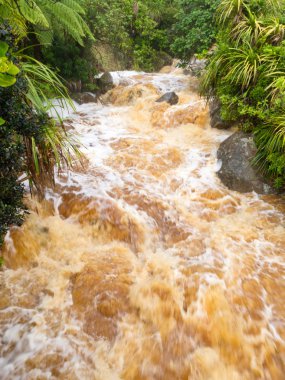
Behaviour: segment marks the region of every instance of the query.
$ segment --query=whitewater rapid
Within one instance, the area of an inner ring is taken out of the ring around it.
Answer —
[[[210,129],[207,103],[197,94],[197,79],[182,74],[181,70],[169,68],[158,74],[127,72],[112,73],[116,87],[104,96],[101,102],[76,106],[76,111],[68,115],[65,121],[66,128],[78,137],[85,157],[84,164],[75,163],[71,171],[57,173],[55,189],[47,189],[45,201],[26,198],[31,212],[22,228],[13,228],[6,237],[3,253],[5,264],[0,276],[0,378],[4,380],[16,379],[125,380],[283,380],[285,372],[285,203],[283,197],[261,196],[254,193],[240,194],[229,190],[221,184],[216,174],[220,166],[216,157],[217,147],[233,132]],[[166,91],[175,91],[180,97],[176,106],[154,102]]]

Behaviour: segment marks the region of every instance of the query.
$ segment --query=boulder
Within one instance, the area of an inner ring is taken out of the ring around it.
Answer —
[[[76,80],[78,81],[71,81],[67,82],[67,86],[70,91],[73,92],[81,92],[82,90],[82,84],[81,80]]]
[[[212,128],[223,129],[228,129],[233,125],[229,122],[225,122],[227,121],[222,120],[221,115],[221,111],[220,113],[221,108],[221,104],[219,100],[220,99],[214,98],[215,99],[211,100],[209,105],[210,111],[210,124]]]
[[[162,52],[157,52],[156,58],[154,64],[154,71],[160,71],[163,67],[167,66],[171,66],[173,62],[173,58],[168,54],[164,52],[160,51]]]
[[[223,183],[230,189],[243,193],[254,191],[260,194],[272,194],[277,192],[253,165],[252,161],[257,151],[252,135],[241,132],[236,132],[220,144],[217,154],[217,158],[221,161],[221,167],[217,174]]]
[[[179,99],[179,98],[175,92],[167,92],[157,100],[155,101],[158,102],[166,102],[170,104],[170,105],[174,105],[178,103]]]
[[[82,93],[74,93],[72,96],[72,97],[77,103],[81,104],[88,103],[97,102],[98,98],[96,94],[89,92],[84,92]]]
[[[104,94],[110,90],[115,87],[114,81],[112,75],[111,76],[110,72],[105,72],[101,77],[97,79],[97,84],[99,88],[99,90],[101,94]]]
[[[195,57],[192,57],[190,61],[185,68],[183,73],[185,74],[183,75],[201,76],[202,73],[206,67],[207,61],[206,59],[198,59],[194,56]]]

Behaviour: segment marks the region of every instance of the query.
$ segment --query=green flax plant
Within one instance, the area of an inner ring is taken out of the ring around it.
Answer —
[[[52,69],[33,57],[25,53],[27,49],[18,49],[27,43],[30,29],[40,27],[44,33],[53,28],[57,17],[53,17],[53,23],[49,22],[48,11],[42,6],[50,3],[45,1],[21,0],[0,0],[0,57],[0,181],[0,247],[3,242],[4,235],[11,225],[19,225],[23,222],[25,209],[23,202],[24,189],[21,183],[22,179],[28,179],[32,189],[36,189],[38,195],[43,196],[46,187],[53,185],[55,167],[61,168],[71,166],[73,161],[81,158],[76,139],[65,131],[62,120],[56,121],[48,116],[48,112],[54,106],[45,93],[49,93],[58,98],[66,105],[74,106],[61,80]],[[79,17],[79,8],[77,8],[78,22],[82,24],[82,29],[76,28],[79,34],[78,41],[86,35],[87,29]],[[67,7],[76,7],[77,0],[60,2]],[[70,13],[66,12],[66,18],[71,17]],[[62,33],[67,33],[67,27],[65,27]]]
[[[209,99],[213,97],[219,98],[221,105],[221,114],[224,120],[231,121],[239,124],[242,130],[251,131],[254,135],[258,150],[254,163],[258,165],[263,172],[274,180],[276,187],[283,187],[285,183],[285,69],[285,33],[283,0],[221,0],[217,12],[217,21],[219,29],[216,48],[209,57],[207,70],[201,81],[201,93]]]
[[[83,19],[84,11],[79,0],[64,0],[52,2],[41,0],[0,0],[0,8],[1,14],[0,18],[5,36],[10,35],[10,55],[21,71],[21,77],[25,85],[25,89],[22,93],[25,103],[30,108],[32,113],[37,114],[42,123],[38,127],[41,132],[41,138],[35,139],[35,137],[23,134],[26,150],[26,163],[25,168],[31,182],[42,192],[47,182],[52,182],[54,164],[60,167],[61,163],[71,164],[73,157],[80,158],[77,141],[65,132],[58,113],[58,123],[47,117],[47,113],[52,109],[56,110],[50,96],[60,99],[63,106],[74,108],[73,104],[63,83],[54,70],[32,56],[27,54],[29,47],[18,49],[17,45],[22,44],[23,39],[29,38],[29,31],[33,30],[40,42],[49,32],[52,37],[54,32],[67,34],[74,38],[78,43],[83,43],[83,37],[91,33]],[[5,33],[5,25],[12,24]]]

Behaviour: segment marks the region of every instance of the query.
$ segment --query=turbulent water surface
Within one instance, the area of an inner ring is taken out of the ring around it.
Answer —
[[[232,192],[220,183],[215,173],[219,167],[216,157],[217,146],[232,132],[214,130],[209,127],[207,107],[195,91],[196,81],[175,70],[167,74],[119,73],[114,74],[118,86],[103,97],[102,104],[81,105],[66,121],[66,126],[80,137],[86,157],[85,167],[78,165],[71,172],[58,175],[56,188],[47,192],[46,200],[40,204],[30,200],[29,205],[32,211],[22,228],[13,229],[7,236],[4,250],[5,268],[0,274],[0,380],[16,379],[167,380],[212,380],[285,379],[285,199]],[[179,104],[174,106],[155,102],[159,95],[172,89],[180,95]]]

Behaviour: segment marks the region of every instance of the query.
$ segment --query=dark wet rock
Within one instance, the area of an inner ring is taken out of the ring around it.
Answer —
[[[173,58],[168,54],[164,52],[158,52],[157,55],[154,65],[154,70],[156,71],[160,71],[163,67],[167,66],[171,66],[173,62]]]
[[[78,91],[78,93],[82,91],[82,84],[81,80],[76,80],[78,81],[69,81],[67,84],[68,89],[72,92],[77,93]]]
[[[219,100],[220,99],[214,98],[215,99],[211,100],[209,105],[210,109],[210,124],[212,128],[223,129],[228,129],[233,125],[229,122],[225,122],[227,121],[222,120],[221,115],[221,104]]]
[[[97,79],[97,84],[99,88],[100,93],[103,94],[104,94],[110,90],[114,87],[115,87],[112,75],[111,76],[110,72],[105,72],[101,77]]]
[[[158,102],[166,102],[170,104],[170,105],[174,105],[178,103],[179,99],[179,98],[175,92],[167,92],[157,100],[155,101]]]
[[[98,98],[99,97],[95,94],[90,92],[83,92],[81,93],[74,93],[72,96],[72,97],[76,102],[80,104],[89,103],[93,103],[97,102]]]
[[[221,168],[217,173],[222,182],[230,189],[244,193],[254,191],[260,194],[273,194],[277,192],[262,175],[258,172],[257,168],[253,166],[252,162],[257,150],[252,135],[241,132],[236,132],[224,141],[221,144],[216,155],[222,164]]]
[[[193,57],[187,65],[184,70],[184,75],[201,76],[201,75],[205,68],[207,63],[207,60],[203,59],[198,59],[195,57]]]

